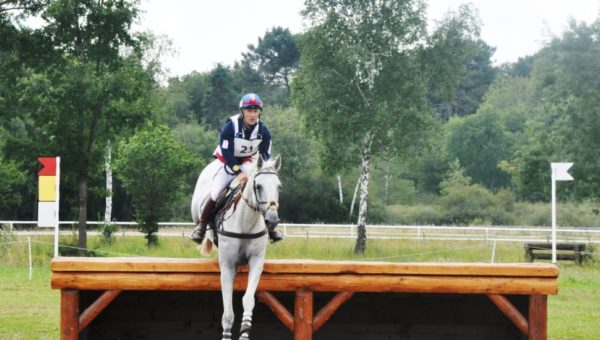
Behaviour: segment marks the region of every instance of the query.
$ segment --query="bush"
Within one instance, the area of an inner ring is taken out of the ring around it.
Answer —
[[[411,206],[401,205],[395,205],[387,207],[388,222],[392,224],[415,225],[440,225],[443,219],[437,207],[430,205],[415,205]]]
[[[105,244],[106,245],[112,245],[114,242],[116,238],[114,234],[119,230],[119,226],[115,224],[108,223],[103,225],[102,225],[100,230],[101,232],[101,242]]]

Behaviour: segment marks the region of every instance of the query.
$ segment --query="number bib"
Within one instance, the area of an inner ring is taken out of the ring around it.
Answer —
[[[263,139],[256,139],[248,140],[241,138],[236,137],[234,140],[234,157],[246,157],[251,156],[257,153],[260,144]]]

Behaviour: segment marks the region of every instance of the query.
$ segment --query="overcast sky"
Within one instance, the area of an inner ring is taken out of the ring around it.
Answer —
[[[303,6],[304,0],[256,0],[252,1],[236,0],[170,0],[141,0],[143,12],[140,29],[167,36],[172,42],[177,51],[174,56],[166,57],[163,61],[171,76],[179,76],[195,71],[203,72],[211,70],[218,62],[231,66],[235,60],[241,60],[241,53],[247,51],[247,44],[257,44],[258,37],[262,37],[266,31],[276,26],[288,28],[295,34],[306,30],[300,12]],[[534,53],[548,40],[549,34],[558,34],[566,28],[570,18],[591,23],[599,16],[600,0],[428,0],[428,18],[431,22],[440,18],[450,9],[455,9],[462,3],[472,3],[478,10],[482,25],[482,39],[497,49],[493,59],[495,63],[514,62],[520,57]]]

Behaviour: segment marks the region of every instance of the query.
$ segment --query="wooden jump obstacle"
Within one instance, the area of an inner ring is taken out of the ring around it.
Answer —
[[[573,261],[581,265],[586,257],[586,244],[580,243],[557,243],[556,248],[557,252],[556,256],[557,260],[564,260]],[[532,262],[536,259],[552,260],[552,243],[526,243],[524,246],[525,254],[525,258],[528,262]]]
[[[558,293],[558,268],[551,264],[420,263],[344,262],[301,260],[266,261],[257,294],[259,302],[254,309],[253,337],[257,339],[294,339],[298,340],[315,339],[429,339],[433,338],[490,339],[547,339],[547,295]],[[115,339],[119,338],[160,339],[216,339],[220,337],[220,319],[222,311],[218,262],[214,260],[159,258],[82,258],[60,257],[52,261],[52,288],[61,289],[61,339]],[[247,275],[242,267],[235,282],[236,301],[246,285]],[[236,321],[242,317],[239,305],[236,311]]]

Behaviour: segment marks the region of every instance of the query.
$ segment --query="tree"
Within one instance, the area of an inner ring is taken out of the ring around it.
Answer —
[[[235,113],[239,110],[238,101],[239,103],[239,91],[234,86],[234,81],[231,69],[219,63],[208,75],[209,88],[204,101],[204,110],[206,114],[203,118],[203,122],[211,126],[216,129],[221,129],[225,121],[226,117]]]
[[[0,211],[8,212],[17,207],[22,201],[22,196],[18,189],[22,185],[25,183],[26,177],[20,165],[14,161],[9,160],[4,157],[1,151],[0,152]],[[0,127],[0,151],[3,149],[6,132]],[[2,216],[5,218],[10,218],[11,213],[9,216]]]
[[[279,214],[282,220],[298,223],[329,222],[339,222],[344,220],[344,208],[338,203],[335,188],[335,184],[331,177],[322,173],[317,160],[313,155],[317,146],[315,142],[302,133],[300,116],[294,107],[286,108],[274,107],[263,113],[261,117],[273,135],[273,147],[272,154],[281,154],[283,165],[279,174],[283,187],[280,198],[280,209]],[[297,209],[300,205],[303,209]]]
[[[533,57],[533,67],[531,74],[535,87],[535,93],[538,104],[538,114],[528,121],[526,131],[528,142],[519,148],[512,163],[515,169],[514,176],[521,196],[526,198],[547,201],[550,197],[548,188],[550,181],[549,162],[572,161],[574,166],[571,172],[576,180],[571,184],[560,189],[566,192],[560,197],[573,197],[577,199],[593,199],[600,200],[600,161],[597,156],[597,151],[600,147],[600,141],[597,136],[600,129],[600,99],[597,95],[600,91],[600,83],[597,76],[600,72],[600,62],[597,57],[600,50],[600,43],[597,38],[600,31],[600,18],[593,23],[588,24],[571,21],[568,29],[560,36],[555,37]]]
[[[287,28],[275,27],[266,32],[263,38],[259,38],[257,46],[251,45],[248,46],[249,52],[243,54],[244,61],[258,71],[268,84],[286,87],[288,97],[291,92],[291,77],[297,68],[300,52],[295,39]]]
[[[176,142],[170,129],[165,126],[154,126],[150,124],[127,140],[123,140],[120,144],[117,157],[114,164],[117,175],[122,181],[125,188],[132,197],[135,209],[135,215],[142,232],[146,233],[146,237],[148,246],[157,244],[158,239],[155,234],[158,230],[158,221],[167,218],[173,202],[182,191],[190,189],[185,184],[186,175],[195,164],[192,155],[186,150],[184,145]]]
[[[489,87],[495,78],[496,72],[492,65],[491,58],[495,51],[495,49],[486,44],[482,39],[473,42],[475,53],[473,57],[466,62],[467,69],[457,88],[454,100],[451,105],[455,115],[462,116],[466,116],[475,113],[482,102]]]
[[[405,151],[408,146],[423,139],[423,132],[429,124],[424,89],[422,67],[419,57],[419,50],[414,48],[424,39],[425,24],[423,3],[415,1],[359,1],[309,0],[303,13],[313,26],[302,38],[300,44],[302,48],[300,66],[293,84],[293,101],[304,119],[307,128],[319,141],[322,147],[322,162],[325,168],[333,172],[347,167],[358,159],[361,163],[358,235],[354,253],[364,253],[366,246],[366,220],[370,161],[373,156],[386,152]]]
[[[41,29],[44,35],[53,45],[54,56],[40,69],[31,68],[17,83],[20,93],[19,102],[23,116],[30,116],[46,134],[38,142],[48,146],[53,153],[62,156],[61,163],[66,180],[74,179],[79,190],[79,248],[87,248],[86,225],[88,216],[88,192],[91,174],[103,164],[106,143],[117,136],[125,129],[134,127],[150,116],[151,102],[148,98],[155,83],[153,77],[157,65],[153,62],[145,63],[144,53],[152,42],[144,36],[135,36],[129,31],[138,14],[135,4],[124,0],[107,0],[103,1],[85,0],[75,2],[64,0],[52,0],[41,14],[47,25]]]
[[[466,114],[474,112],[483,95],[494,77],[490,58],[495,50],[479,39],[480,27],[480,21],[476,14],[476,10],[469,5],[460,5],[457,11],[449,11],[427,39],[427,47],[423,51],[423,56],[426,61],[424,65],[428,74],[429,86],[429,98],[442,118],[446,120],[459,113]]]
[[[446,126],[448,130],[446,145],[448,157],[452,159],[458,159],[468,175],[477,183],[481,184],[492,190],[496,190],[501,187],[507,187],[510,183],[510,177],[498,166],[501,161],[510,159],[512,144],[497,114],[490,112],[485,112],[465,117],[453,117]]]

